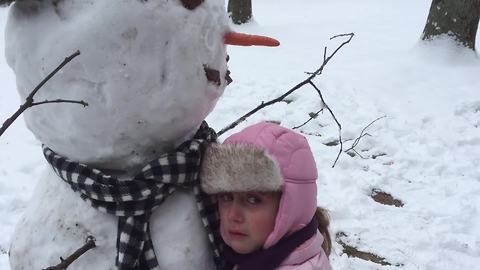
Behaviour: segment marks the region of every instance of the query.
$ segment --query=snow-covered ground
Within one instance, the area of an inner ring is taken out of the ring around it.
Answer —
[[[323,113],[300,129],[311,142],[319,169],[319,203],[330,210],[332,221],[331,230],[333,235],[343,231],[342,241],[362,251],[377,254],[393,265],[386,266],[346,256],[340,244],[335,244],[331,258],[334,269],[476,269],[480,263],[480,134],[480,60],[476,54],[443,40],[423,45],[419,40],[430,5],[430,0],[296,0],[254,0],[254,23],[234,28],[239,31],[274,36],[282,42],[281,48],[228,48],[233,81],[207,120],[217,131],[260,103],[278,96],[307,77],[306,72],[316,70],[322,63],[324,45],[331,53],[344,39],[328,40],[332,35],[355,32],[352,42],[343,48],[315,81],[341,124],[345,150],[366,126],[379,117],[386,116],[372,124],[366,131],[370,136],[363,137],[355,150],[364,157],[342,154],[336,166],[331,168],[340,146],[326,146],[338,138],[338,128],[328,113]],[[0,269],[9,269],[7,252],[11,235],[45,164],[38,144],[20,118],[0,139]],[[304,87],[291,96],[289,104],[282,102],[261,111],[240,125],[236,130],[261,120],[276,120],[288,127],[298,126],[307,120],[309,113],[322,109],[319,99],[314,89]],[[15,87],[15,78],[1,57],[0,123],[12,114],[20,103]],[[402,201],[403,208],[376,203],[370,196],[373,189],[379,189]],[[4,29],[8,9],[0,9],[0,32]]]

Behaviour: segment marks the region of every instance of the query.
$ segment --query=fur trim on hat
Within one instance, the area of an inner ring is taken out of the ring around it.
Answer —
[[[283,179],[280,168],[275,159],[264,151],[253,146],[249,145],[227,145],[229,144],[219,145],[213,144],[208,147],[205,153],[200,177],[202,182],[201,185],[205,193],[212,194],[227,192],[239,192],[258,191],[262,192],[273,191],[281,191],[283,183]]]

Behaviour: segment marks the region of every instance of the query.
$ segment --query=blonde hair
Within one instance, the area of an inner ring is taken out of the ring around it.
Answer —
[[[331,237],[328,228],[330,223],[330,219],[327,210],[321,207],[317,207],[315,214],[315,218],[317,219],[319,225],[318,226],[319,231],[320,231],[324,238],[324,240],[322,244],[322,247],[328,258],[329,254],[330,256],[332,246]]]

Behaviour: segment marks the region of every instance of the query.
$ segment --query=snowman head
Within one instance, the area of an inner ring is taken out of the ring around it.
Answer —
[[[17,2],[11,7],[6,30],[6,57],[17,78],[17,86],[22,99],[65,57],[78,49],[82,53],[43,87],[36,96],[36,101],[58,99],[82,100],[90,104],[86,108],[71,104],[52,104],[31,108],[24,115],[28,127],[40,141],[58,153],[71,159],[99,167],[113,169],[134,169],[192,136],[198,127],[215,105],[226,85],[227,65],[224,38],[229,31],[228,22],[223,0],[45,0],[25,0]]]

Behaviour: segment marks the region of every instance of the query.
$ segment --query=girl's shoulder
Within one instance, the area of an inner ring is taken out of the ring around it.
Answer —
[[[295,250],[276,270],[331,270],[330,262],[324,251],[322,247],[323,237],[320,233],[318,233],[310,239]]]
[[[300,264],[294,265],[283,265],[277,268],[276,270],[330,270],[332,269],[330,263],[328,259],[322,258],[320,254],[318,254],[312,258]]]

